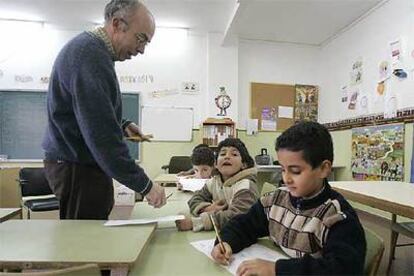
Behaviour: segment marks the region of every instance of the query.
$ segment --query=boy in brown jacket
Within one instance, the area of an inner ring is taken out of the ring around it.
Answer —
[[[176,222],[177,228],[182,231],[194,230],[192,231],[212,230],[213,226],[208,214],[212,214],[217,224],[220,228],[230,219],[236,215],[247,212],[252,205],[257,201],[259,194],[256,182],[257,171],[253,160],[243,142],[236,138],[227,138],[218,145],[216,161],[216,168],[218,172],[213,178],[207,181],[203,188],[195,193],[188,203],[191,214],[196,217],[187,217]]]

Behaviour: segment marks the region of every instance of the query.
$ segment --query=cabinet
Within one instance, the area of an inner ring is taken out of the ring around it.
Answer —
[[[220,142],[227,138],[235,138],[237,137],[236,133],[235,124],[230,118],[217,119],[215,118],[209,118],[203,122],[202,129],[202,135],[203,143],[208,145],[211,147],[217,147]]]

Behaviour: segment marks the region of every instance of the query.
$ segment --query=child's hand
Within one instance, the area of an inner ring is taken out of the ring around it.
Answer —
[[[224,247],[226,252],[222,252],[222,250],[220,244],[215,245],[211,253],[211,255],[215,261],[223,265],[229,265],[231,261],[232,251],[232,250],[229,244],[225,242],[222,243]]]
[[[192,221],[190,217],[186,217],[185,219],[181,220],[177,220],[175,221],[177,229],[180,231],[187,231],[192,230],[193,226],[193,225]]]
[[[213,212],[221,211],[227,209],[228,206],[225,200],[218,200],[220,201],[213,202],[213,203],[202,210],[204,212]]]
[[[256,275],[261,276],[274,276],[275,274],[275,262],[273,262],[261,259],[255,259],[251,260],[243,261],[237,269],[236,274],[238,276]]]

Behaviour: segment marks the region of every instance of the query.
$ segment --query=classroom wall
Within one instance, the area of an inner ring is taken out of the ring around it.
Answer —
[[[414,57],[410,55],[414,47],[414,0],[391,0],[375,10],[322,48],[317,63],[320,72],[321,88],[319,103],[319,122],[330,122],[365,114],[381,112],[384,110],[384,100],[387,96],[379,96],[376,91],[377,83],[379,79],[379,63],[383,60],[391,61],[389,42],[401,37],[403,44],[403,64],[406,70],[414,69]],[[411,73],[407,80],[401,81],[394,77],[385,83],[388,95],[395,95],[397,99],[397,108],[414,107],[414,77]],[[356,87],[360,90],[359,100],[363,94],[368,96],[368,108],[357,108],[353,110],[349,110],[346,103],[341,103],[341,92],[340,88],[346,84],[351,90]],[[363,63],[362,85],[357,86],[350,85],[350,73],[352,69],[352,64],[361,56]]]
[[[256,82],[286,84],[304,84],[319,85],[315,68],[316,59],[319,52],[317,47],[284,43],[276,43],[245,40],[240,40],[239,45],[239,105],[238,124],[238,128],[245,128],[246,122],[250,115],[250,82]]]

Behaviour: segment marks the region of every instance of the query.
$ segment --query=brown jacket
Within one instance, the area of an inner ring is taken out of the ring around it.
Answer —
[[[227,206],[224,210],[218,211],[213,214],[218,227],[221,229],[226,222],[237,214],[246,213],[253,204],[258,200],[259,196],[258,188],[256,184],[257,178],[257,172],[256,168],[248,168],[236,174],[223,183],[220,175],[216,175],[206,183],[202,189],[196,192],[188,202],[191,214],[197,217],[192,217],[193,223],[193,231],[212,230],[213,226],[208,213],[201,211],[214,202],[220,201],[224,201]]]

